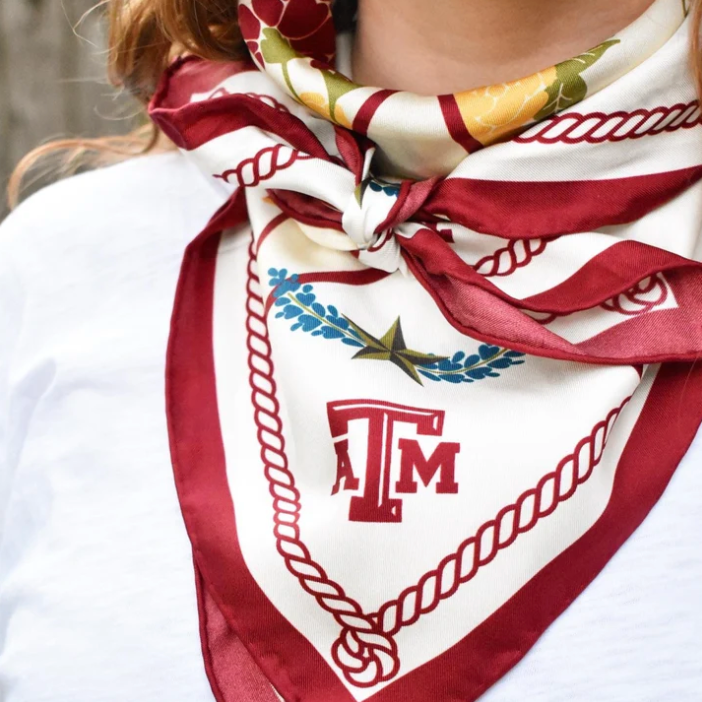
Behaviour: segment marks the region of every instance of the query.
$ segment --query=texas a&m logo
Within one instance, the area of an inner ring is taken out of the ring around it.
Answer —
[[[456,494],[460,490],[456,478],[456,457],[460,450],[460,443],[441,442],[429,456],[425,454],[417,440],[405,438],[394,441],[395,427],[400,423],[412,425],[416,436],[442,436],[445,411],[416,408],[377,400],[347,400],[327,403],[327,412],[337,458],[336,480],[331,493],[336,494],[340,491],[359,491],[361,486],[357,467],[352,465],[349,449],[349,426],[351,422],[366,421],[368,427],[363,494],[353,496],[350,501],[349,520],[360,522],[402,522],[403,499],[397,496],[417,493],[421,484],[424,489],[434,489],[437,494]],[[399,474],[392,476],[393,453],[399,451]]]

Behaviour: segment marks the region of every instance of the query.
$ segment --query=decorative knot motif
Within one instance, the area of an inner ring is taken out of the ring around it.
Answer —
[[[357,617],[352,625],[344,628],[332,648],[332,656],[335,662],[343,672],[348,681],[357,687],[370,687],[384,681],[393,679],[399,671],[400,661],[396,642],[368,617]]]

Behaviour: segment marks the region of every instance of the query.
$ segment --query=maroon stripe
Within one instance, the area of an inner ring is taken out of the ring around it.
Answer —
[[[701,356],[702,332],[702,315],[700,311],[702,304],[702,270],[678,270],[664,276],[672,291],[678,304],[677,308],[650,312],[623,322],[578,345],[586,353],[594,352],[610,356],[621,354],[623,349],[631,349],[641,345],[641,341],[645,340],[647,353],[652,360],[647,362],[656,362],[660,360],[686,360],[697,362]],[[674,358],[672,351],[677,352]]]
[[[662,249],[635,241],[621,241],[591,258],[569,278],[547,291],[514,302],[522,308],[535,311],[551,312],[559,316],[595,307],[611,298],[629,290],[639,282],[657,273],[669,271],[687,269],[686,274],[692,274],[700,271],[700,264]]]
[[[379,281],[392,274],[378,269],[370,268],[353,271],[330,271],[300,274],[298,278],[301,284],[320,282],[327,283],[335,283],[355,286],[368,285]]]
[[[624,224],[637,220],[672,199],[702,178],[702,165],[668,172],[606,180],[521,182],[450,178],[440,183],[423,208],[428,214],[444,216],[473,230],[509,239],[546,238],[560,235],[594,230],[606,225]]]
[[[449,247],[435,244],[441,238],[430,232],[420,232],[409,240],[404,252],[409,268],[432,298],[448,322],[461,333],[484,342],[548,358],[596,363],[627,364],[673,361],[695,361],[702,353],[702,265],[670,254],[667,265],[682,261],[665,276],[680,304],[679,309],[655,311],[624,321],[608,332],[578,344],[572,343],[552,332],[518,308],[524,303],[504,293],[465,264]],[[599,294],[614,296],[625,280],[636,279],[640,271],[645,269],[645,255],[654,255],[655,248],[641,245],[636,251],[641,260],[634,263],[634,273],[624,271],[610,280],[618,284],[609,291],[599,290]],[[590,271],[593,276],[604,275],[607,265],[622,267],[633,247],[618,245],[608,261],[604,256],[598,263],[598,272]],[[570,304],[577,303],[577,286],[571,285],[567,291]],[[554,306],[564,307],[554,294],[549,301]]]
[[[352,126],[353,131],[366,135],[371,121],[377,110],[386,99],[397,92],[392,90],[380,90],[366,100],[355,116]]]
[[[478,285],[453,280],[449,275],[435,275],[428,272],[420,259],[405,254],[405,259],[410,270],[429,294],[449,324],[461,333],[479,341],[553,359],[585,361],[586,354],[498,296]]]
[[[281,224],[288,219],[288,215],[283,212],[274,217],[263,229],[256,243],[256,252],[260,251],[260,248],[269,235]]]
[[[159,86],[151,103],[172,108],[188,104],[194,94],[207,92],[213,90],[226,79],[238,74],[257,70],[255,65],[249,60],[234,61],[218,63],[206,61],[193,56],[189,56],[175,61],[163,75]]]
[[[216,100],[191,103],[177,108],[163,107],[158,103],[153,103],[150,112],[151,118],[180,149],[193,150],[214,139],[247,127],[255,127],[276,134],[289,143],[292,147],[309,155],[329,161],[330,157],[323,146],[304,122],[290,113],[278,110],[253,97],[237,94],[221,97]]]
[[[455,288],[468,286],[480,288],[509,303],[513,307],[560,316],[595,307],[628,290],[642,280],[658,273],[669,271],[686,271],[687,275],[701,270],[702,264],[655,247],[635,241],[621,241],[590,259],[568,279],[546,291],[523,299],[510,296],[468,264],[434,230],[422,229],[411,238],[399,240],[402,247],[420,265],[427,275],[448,279]]]
[[[483,145],[478,141],[469,133],[459,109],[458,105],[453,95],[443,95],[438,97],[440,105],[448,131],[453,140],[463,147],[469,153],[473,153],[483,148]]]
[[[301,193],[277,189],[271,189],[267,191],[269,196],[278,207],[292,219],[314,227],[327,228],[337,231],[343,231],[342,222],[342,213],[332,207],[323,201]]]
[[[277,702],[278,699],[270,682],[240,639],[228,624],[215,600],[208,591],[196,563],[195,562],[196,589],[200,622],[200,638],[206,672],[217,702],[240,702],[244,701],[259,702]],[[226,655],[221,655],[221,651],[226,651]]]
[[[355,286],[369,285],[384,279],[392,274],[376,269],[368,268],[366,269],[351,271],[329,271],[299,274],[298,279],[301,284],[315,283],[319,282],[324,283],[332,283]],[[271,307],[274,303],[273,295],[269,295],[266,300],[264,316],[267,317]]]

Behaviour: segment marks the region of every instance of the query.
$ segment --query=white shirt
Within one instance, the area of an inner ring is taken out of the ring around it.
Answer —
[[[213,702],[201,656],[191,550],[183,525],[173,481],[164,408],[164,361],[174,292],[184,247],[203,227],[219,203],[204,178],[178,154],[147,157],[74,178],[45,189],[21,206],[0,228],[0,699],[4,702]],[[702,444],[699,436],[653,512],[591,585],[547,631],[523,660],[481,698],[481,702],[698,702],[702,697]]]

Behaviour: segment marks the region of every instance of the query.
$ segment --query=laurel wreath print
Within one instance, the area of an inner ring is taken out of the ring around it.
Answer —
[[[333,305],[325,305],[319,302],[313,284],[301,284],[298,274],[289,274],[287,269],[270,268],[268,272],[274,300],[275,318],[292,321],[291,329],[329,340],[337,340],[350,347],[358,349],[356,357],[362,357],[363,351],[372,351],[366,357],[382,360],[395,360],[391,358],[380,358],[384,350],[387,357],[395,353],[404,366],[403,370],[421,384],[420,376],[435,382],[472,383],[486,379],[500,377],[500,371],[525,363],[525,354],[497,346],[482,343],[473,354],[460,350],[448,357],[436,354],[415,352],[405,348],[399,350],[391,349],[383,339],[377,339],[366,332]],[[399,328],[399,318],[394,326]]]

